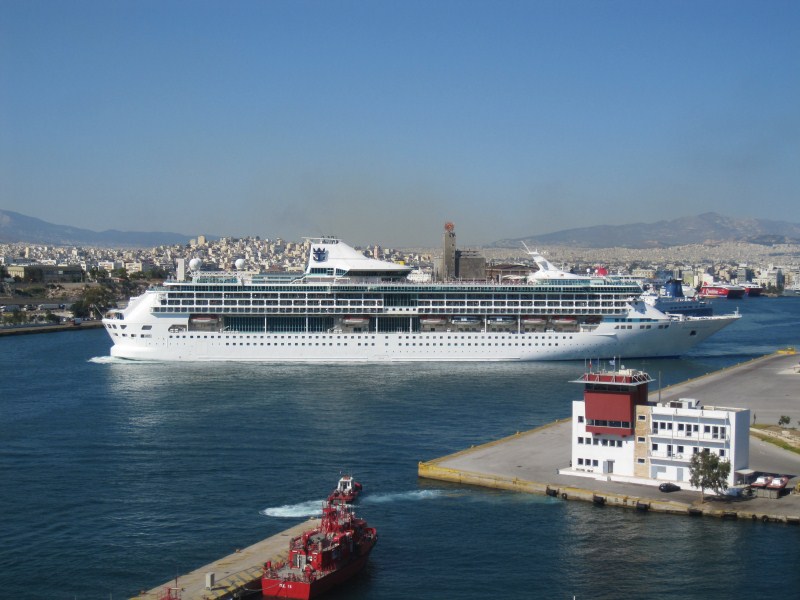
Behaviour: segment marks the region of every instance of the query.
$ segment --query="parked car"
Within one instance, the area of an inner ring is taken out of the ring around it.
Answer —
[[[679,491],[681,488],[677,484],[666,482],[659,485],[659,490],[666,493],[675,491]]]

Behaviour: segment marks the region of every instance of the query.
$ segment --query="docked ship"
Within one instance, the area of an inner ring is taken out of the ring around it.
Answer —
[[[700,297],[705,298],[716,298],[739,299],[743,298],[745,294],[745,288],[741,286],[737,285],[718,282],[703,283],[699,292]]]
[[[323,508],[323,515],[319,526],[304,532],[290,541],[288,558],[285,563],[274,564],[270,561],[265,563],[262,578],[262,596],[267,597],[306,599],[313,598],[346,581],[363,568],[377,540],[376,529],[368,526],[365,520],[356,517],[348,504],[328,501]]]
[[[741,285],[744,287],[746,295],[749,297],[757,297],[761,296],[765,289],[760,284],[752,282],[747,282]]]
[[[669,314],[679,314],[689,316],[709,316],[713,314],[713,307],[711,303],[696,296],[688,297],[684,295],[682,282],[670,279],[657,291],[649,290],[642,295],[644,301],[662,312]]]
[[[788,286],[783,289],[782,296],[788,296],[793,297],[800,296],[800,283],[795,283],[794,285]]]
[[[245,273],[239,260],[234,271],[204,271],[198,258],[191,261],[187,273],[179,266],[177,277],[132,298],[125,308],[111,309],[102,320],[112,341],[111,356],[126,359],[156,361],[248,361],[279,362],[583,360],[589,358],[677,357],[739,318],[739,314],[700,317],[666,314],[641,300],[642,288],[638,283],[597,274],[576,275],[557,268],[538,252],[529,251],[536,268],[526,278],[511,282],[471,281],[413,282],[406,279],[412,267],[369,258],[335,237],[309,238],[308,264],[304,273]]]

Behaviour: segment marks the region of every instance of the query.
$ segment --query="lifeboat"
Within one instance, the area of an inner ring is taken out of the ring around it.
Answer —
[[[557,317],[552,319],[552,323],[556,325],[573,325],[577,323],[577,319],[574,317]]]
[[[488,320],[490,323],[497,324],[511,324],[516,323],[516,318],[507,316],[499,316],[497,317],[489,317]]]
[[[437,317],[429,317],[420,317],[420,324],[427,326],[434,326],[443,325],[447,322],[445,318]]]
[[[752,488],[765,488],[771,484],[772,480],[771,476],[762,475],[758,477],[755,481],[750,484]]]
[[[451,322],[455,324],[476,324],[481,322],[481,319],[479,317],[463,316],[452,317]]]
[[[204,323],[209,324],[213,323],[217,323],[220,317],[213,315],[195,315],[189,318],[192,323],[200,324]]]
[[[530,326],[542,325],[547,322],[547,318],[535,317],[524,317],[522,320],[523,325]]]
[[[788,484],[789,478],[788,476],[773,476],[770,482],[765,486],[770,489],[783,490],[786,486]]]
[[[369,317],[358,317],[355,316],[351,317],[344,317],[342,320],[342,324],[348,326],[364,326],[368,325],[369,321]]]

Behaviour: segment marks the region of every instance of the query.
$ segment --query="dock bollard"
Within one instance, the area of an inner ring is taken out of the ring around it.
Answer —
[[[215,573],[213,572],[209,572],[205,574],[205,588],[207,589],[211,589],[214,587],[215,583]]]

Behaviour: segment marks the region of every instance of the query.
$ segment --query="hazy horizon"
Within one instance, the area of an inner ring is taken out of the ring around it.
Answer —
[[[191,235],[284,237],[290,239],[333,233],[355,245],[378,240],[389,246],[429,246],[440,242],[443,223],[452,220],[465,246],[580,227],[662,221],[714,211],[728,217],[800,222],[800,75],[799,4],[795,2],[515,1],[366,2],[282,1],[61,2],[44,0],[0,3],[0,202],[4,208],[49,222],[94,230],[173,231]]]

